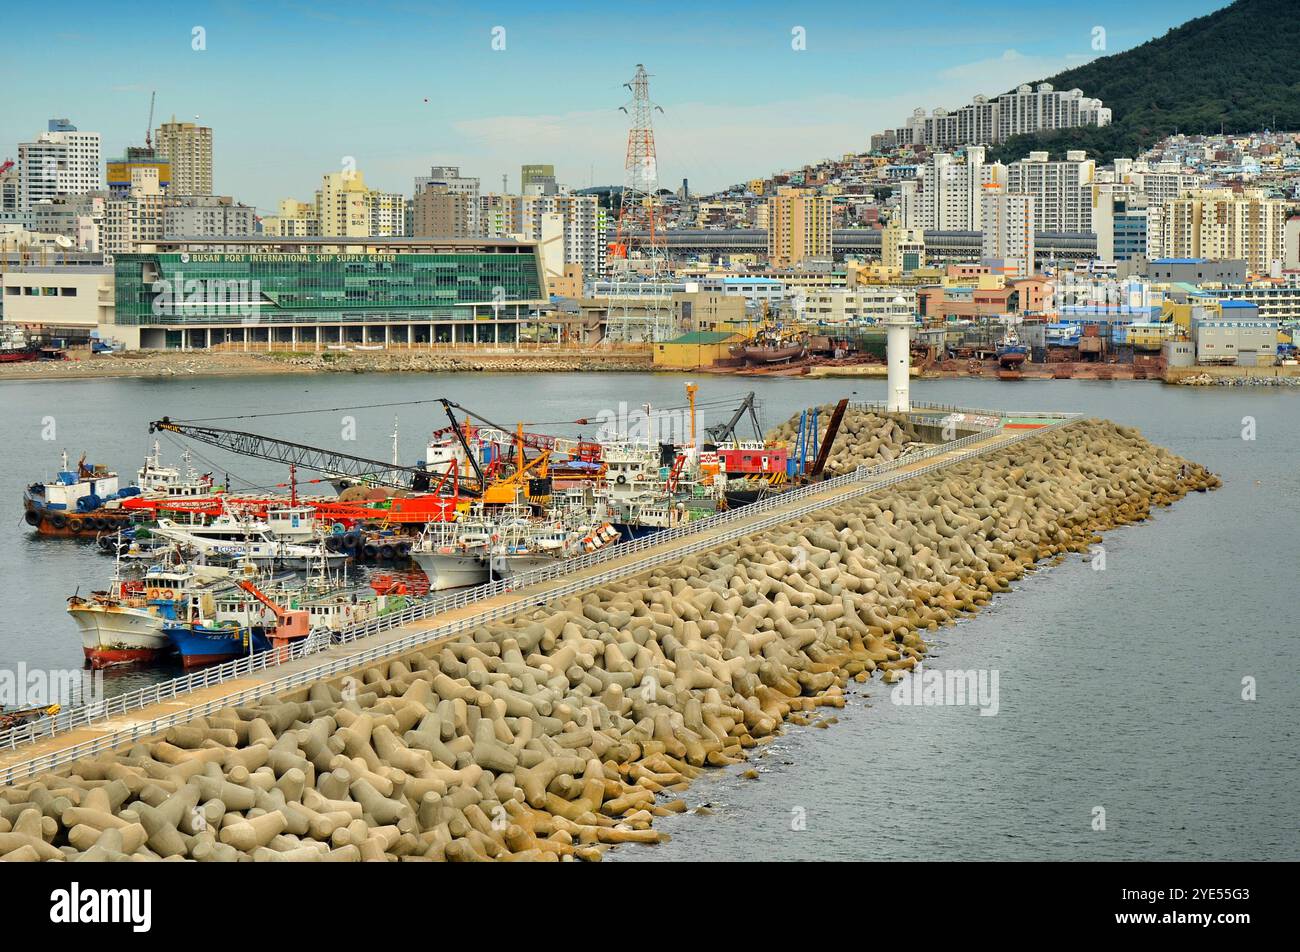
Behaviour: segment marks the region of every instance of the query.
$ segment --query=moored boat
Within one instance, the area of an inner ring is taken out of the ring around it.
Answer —
[[[201,603],[203,596],[227,574],[223,570],[202,566],[153,567],[141,578],[122,578],[119,560],[108,589],[91,593],[89,597],[69,596],[67,610],[80,629],[85,658],[95,669],[156,660],[171,651],[171,643],[164,629],[168,622],[184,616],[192,601]]]
[[[120,499],[139,493],[135,487],[119,488],[117,474],[104,466],[87,464],[83,455],[75,470],[69,468],[67,454],[63,453],[61,467],[51,482],[30,484],[24,492],[24,521],[42,536],[92,538],[103,532],[116,531],[130,524],[131,514],[120,508]]]

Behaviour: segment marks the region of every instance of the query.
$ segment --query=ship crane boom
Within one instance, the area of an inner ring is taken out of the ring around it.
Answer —
[[[434,474],[422,469],[354,456],[326,449],[247,432],[175,421],[165,418],[149,423],[149,433],[167,432],[214,446],[240,455],[282,463],[337,478],[346,477],[359,479],[375,486],[419,492],[429,492]]]

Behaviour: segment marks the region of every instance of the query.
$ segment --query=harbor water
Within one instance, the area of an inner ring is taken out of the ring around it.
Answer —
[[[1032,574],[976,617],[939,632],[929,668],[997,673],[998,714],[984,717],[975,706],[899,706],[879,682],[858,686],[830,730],[796,727],[758,750],[755,781],[736,768],[704,774],[685,796],[710,810],[657,822],[674,840],[654,848],[619,848],[608,859],[1025,859],[1300,858],[1296,709],[1300,706],[1300,652],[1290,619],[1300,540],[1295,447],[1300,444],[1300,396],[1269,388],[1177,388],[1146,382],[942,380],[916,382],[914,398],[966,406],[1071,410],[1138,427],[1148,439],[1221,474],[1225,485],[1107,536],[1102,558],[1073,557]],[[595,436],[597,420],[637,421],[643,402],[680,422],[685,377],[647,374],[404,374],[0,383],[4,406],[0,492],[11,529],[0,548],[0,668],[80,669],[81,651],[76,628],[63,610],[67,595],[103,587],[113,564],[91,544],[33,538],[22,520],[21,489],[54,473],[60,451],[113,467],[128,484],[152,444],[146,424],[165,415],[243,429],[386,461],[396,415],[403,462],[421,458],[429,431],[448,424],[438,404],[384,406],[445,396],[509,427],[521,418],[538,430]],[[884,381],[714,378],[700,378],[701,423],[718,423],[748,390],[756,390],[768,428],[805,407],[840,398],[883,399]],[[195,466],[243,488],[285,483],[285,467],[196,446]],[[107,671],[106,693],[133,689],[176,670]],[[176,464],[183,444],[163,436],[164,462]],[[324,408],[329,412],[254,416]]]

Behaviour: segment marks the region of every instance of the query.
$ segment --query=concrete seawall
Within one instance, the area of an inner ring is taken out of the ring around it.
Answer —
[[[1187,492],[1217,486],[1217,478],[1111,423],[1082,421],[876,492],[837,500],[832,506],[627,577],[556,599],[446,642],[280,698],[216,712],[130,747],[81,761],[21,786],[0,788],[0,858],[10,860],[141,857],[211,860],[506,859],[597,859],[608,844],[658,842],[652,819],[686,807],[676,796],[701,769],[737,763],[787,720],[841,706],[848,679],[895,678],[926,655],[925,633],[977,610],[1037,560],[1087,548],[1102,530],[1141,519]]]

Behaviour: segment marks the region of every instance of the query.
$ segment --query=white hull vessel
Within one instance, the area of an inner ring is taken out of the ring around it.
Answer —
[[[169,640],[163,630],[164,619],[158,614],[145,609],[102,604],[87,603],[69,606],[68,611],[80,629],[85,657],[97,668],[152,659],[169,650]]]
[[[491,561],[492,577],[496,579],[506,579],[529,572],[533,570],[556,564],[561,558],[557,555],[523,554],[501,555],[492,555]]]
[[[488,581],[488,566],[482,556],[469,553],[459,553],[412,550],[411,556],[429,579],[431,591],[440,591],[454,588],[477,585]]]

